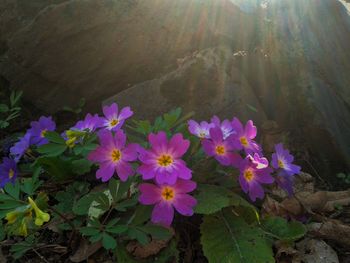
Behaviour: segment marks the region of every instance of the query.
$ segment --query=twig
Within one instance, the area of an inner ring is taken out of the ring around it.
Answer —
[[[32,248],[32,249],[39,258],[46,263],[50,263],[35,249],[36,248]]]

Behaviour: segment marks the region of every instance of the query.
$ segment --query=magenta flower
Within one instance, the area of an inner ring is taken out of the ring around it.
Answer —
[[[152,212],[151,220],[153,223],[160,224],[166,226],[170,226],[173,220],[174,216],[174,207],[176,211],[185,216],[192,216],[194,212],[193,208],[197,203],[196,199],[186,193],[193,191],[196,187],[196,183],[190,180],[186,180],[178,179],[174,185],[157,185],[146,183],[141,184],[139,187],[141,194],[139,197],[139,203],[146,205],[155,205]]]
[[[239,182],[244,192],[249,194],[250,200],[254,201],[258,198],[262,199],[264,196],[264,192],[263,188],[260,184],[270,184],[274,182],[273,178],[270,174],[272,173],[272,169],[268,167],[259,169],[257,164],[251,161],[253,157],[248,155],[246,158],[241,161],[240,167],[240,171]]]
[[[221,123],[220,119],[216,116],[213,116],[211,120],[211,123],[215,126],[220,127],[221,130],[223,134],[223,138],[225,139],[229,137],[231,135],[236,133],[230,121],[229,120],[225,120]]]
[[[242,124],[237,118],[234,118],[232,122],[232,126],[236,133],[230,136],[229,139],[233,145],[234,149],[240,150],[244,149],[247,154],[253,154],[251,153],[261,152],[261,148],[253,139],[256,137],[257,131],[256,125],[255,127],[253,123],[250,119],[246,124],[244,128]]]
[[[17,162],[22,158],[33,143],[32,142],[32,137],[30,133],[31,132],[27,132],[18,142],[14,144],[14,146],[10,148],[10,153],[12,157],[13,155],[14,160]]]
[[[54,121],[53,122],[52,117],[49,117],[41,116],[38,121],[35,121],[31,122],[31,127],[28,131],[28,133],[30,133],[32,137],[32,143],[37,145],[39,146],[45,144],[49,142],[45,137],[45,133],[48,131],[53,131],[56,129],[56,125]]]
[[[126,135],[122,130],[118,130],[114,136],[111,131],[105,130],[101,130],[98,134],[100,145],[93,151],[88,155],[88,160],[94,162],[98,162],[100,166],[96,173],[96,178],[100,179],[104,182],[108,181],[114,174],[116,172],[121,181],[126,181],[128,177],[134,175],[134,170],[129,162],[137,160],[137,149],[138,145],[134,144],[130,144],[126,146]]]
[[[5,157],[3,160],[3,163],[0,164],[0,188],[3,188],[6,184],[10,182],[14,183],[17,177],[18,172],[17,168],[16,163],[14,160]]]
[[[167,184],[171,185],[175,184],[177,178],[181,178],[187,180],[192,177],[192,171],[187,167],[185,162],[181,158],[189,148],[190,142],[184,139],[180,133],[174,135],[168,143],[167,137],[165,132],[162,131],[156,134],[151,133],[148,137],[149,142],[152,148],[148,150],[144,150],[140,153],[139,158],[142,164],[138,169],[138,171],[142,176],[144,180],[155,178],[158,184]]]
[[[276,181],[279,186],[283,189],[287,191],[289,195],[293,195],[293,187],[294,175],[300,173],[301,167],[296,165],[292,163],[294,161],[294,157],[289,153],[289,150],[285,149],[284,149],[282,144],[278,144],[276,145],[275,146],[275,153],[272,154],[272,157],[271,166],[277,170],[277,174]]]
[[[241,158],[240,158],[238,154],[233,153],[233,148],[229,142],[227,141],[229,140],[224,140],[222,131],[219,127],[215,127],[210,129],[210,139],[204,139],[202,142],[203,149],[206,154],[213,157],[221,164],[227,166],[232,165],[236,166],[238,165]]]
[[[193,120],[189,120],[188,123],[188,128],[190,133],[202,139],[205,138],[210,138],[209,130],[215,126],[214,124],[203,121],[199,123]]]
[[[123,107],[118,115],[118,106],[115,102],[109,106],[107,106],[103,107],[103,112],[105,117],[104,120],[104,126],[109,130],[115,131],[121,128],[125,121],[127,119],[133,115],[133,111],[131,111],[130,107]]]
[[[89,112],[85,117],[85,119],[77,122],[71,129],[75,130],[93,132],[97,129],[103,127],[103,120],[102,118],[97,115],[99,114],[91,115]]]

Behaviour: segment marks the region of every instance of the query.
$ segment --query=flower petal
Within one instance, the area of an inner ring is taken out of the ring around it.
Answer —
[[[102,182],[106,182],[106,181],[110,180],[110,178],[114,175],[115,169],[115,165],[114,167],[113,163],[102,163],[100,167],[97,171],[96,174],[96,178],[102,180]]]
[[[171,152],[173,156],[173,158],[179,158],[183,155],[185,154],[185,153],[188,149],[190,145],[190,144],[189,140],[187,140],[183,139],[183,135],[180,133],[178,133],[174,135],[169,142],[168,148],[169,146],[169,152]]]
[[[134,173],[134,171],[131,165],[131,164],[128,163],[123,161],[119,161],[116,167],[117,174],[120,179],[124,182],[127,181],[128,177],[133,175]]]
[[[103,112],[106,118],[110,120],[117,117],[118,115],[118,105],[116,103],[112,103],[112,104],[108,106],[104,106],[103,108]]]
[[[121,111],[119,115],[119,119],[122,120],[124,120],[132,116],[133,114],[133,112],[130,107],[124,107]]]
[[[165,132],[162,131],[156,134],[153,133],[149,134],[148,139],[153,149],[156,153],[163,153],[166,151],[167,147],[167,137]]]
[[[196,189],[197,185],[194,181],[188,180],[178,179],[175,185],[174,184],[174,188],[177,194],[178,193],[187,193],[191,192]]]
[[[151,218],[152,222],[156,224],[160,224],[166,226],[170,226],[173,220],[174,216],[174,210],[171,204],[167,202],[158,202],[153,209]]]
[[[191,216],[194,214],[193,207],[197,204],[197,200],[191,196],[187,194],[177,194],[174,200],[173,205],[177,211],[181,214],[185,216]]]
[[[246,136],[250,139],[254,139],[255,138],[257,133],[257,129],[255,125],[254,125],[252,120],[249,120],[246,124],[245,128],[245,132]]]
[[[142,165],[138,167],[137,172],[141,174],[143,179],[143,180],[147,180],[151,179],[155,177],[156,168],[154,166],[146,164],[142,164]]]
[[[142,204],[147,205],[151,205],[159,202],[160,200],[161,202],[161,193],[160,188],[155,185],[146,183],[144,183],[139,185],[139,190],[141,193],[139,197],[139,202]]]

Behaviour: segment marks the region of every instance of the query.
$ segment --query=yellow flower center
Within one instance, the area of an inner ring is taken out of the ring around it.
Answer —
[[[12,169],[10,169],[8,175],[9,179],[12,179],[14,175],[14,170]]]
[[[161,155],[157,160],[158,164],[161,166],[165,167],[171,165],[173,162],[173,160],[171,156],[169,155]]]
[[[284,167],[285,169],[285,166],[283,162],[284,161],[278,160],[278,166],[283,169]]]
[[[220,155],[224,155],[226,151],[225,152],[225,147],[221,145],[217,146],[216,146],[215,150],[216,154]]]
[[[241,137],[240,140],[241,144],[245,147],[248,146],[248,141],[246,137]]]
[[[164,187],[162,190],[161,194],[162,198],[166,201],[170,201],[174,199],[175,195],[175,193],[173,189],[169,187]]]
[[[252,170],[248,169],[246,170],[245,170],[243,175],[246,180],[247,181],[249,182],[253,180],[254,176],[254,172]]]
[[[117,119],[112,119],[110,122],[110,126],[114,126],[118,124],[119,122],[119,120]]]
[[[114,162],[116,162],[120,160],[121,158],[121,151],[117,149],[114,149],[111,154],[112,160]]]
[[[41,131],[40,135],[43,139],[44,138],[47,132],[47,129],[45,129]]]

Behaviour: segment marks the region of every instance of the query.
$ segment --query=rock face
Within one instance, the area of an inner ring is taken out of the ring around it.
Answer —
[[[187,111],[195,111],[198,118],[206,118],[215,113],[225,117],[236,115],[262,123],[266,120],[273,120],[284,129],[303,136],[303,143],[315,154],[334,163],[347,163],[350,168],[350,16],[342,3],[332,0],[268,0],[260,2],[255,0],[125,0],[121,1],[111,0],[2,0],[0,4],[0,77],[10,82],[11,87],[24,90],[26,97],[50,114],[64,105],[74,106],[81,97],[85,97],[90,110],[99,109],[101,101],[115,100],[124,105],[131,105],[140,118],[149,118],[174,107],[181,106]],[[347,168],[339,166],[339,170]]]

